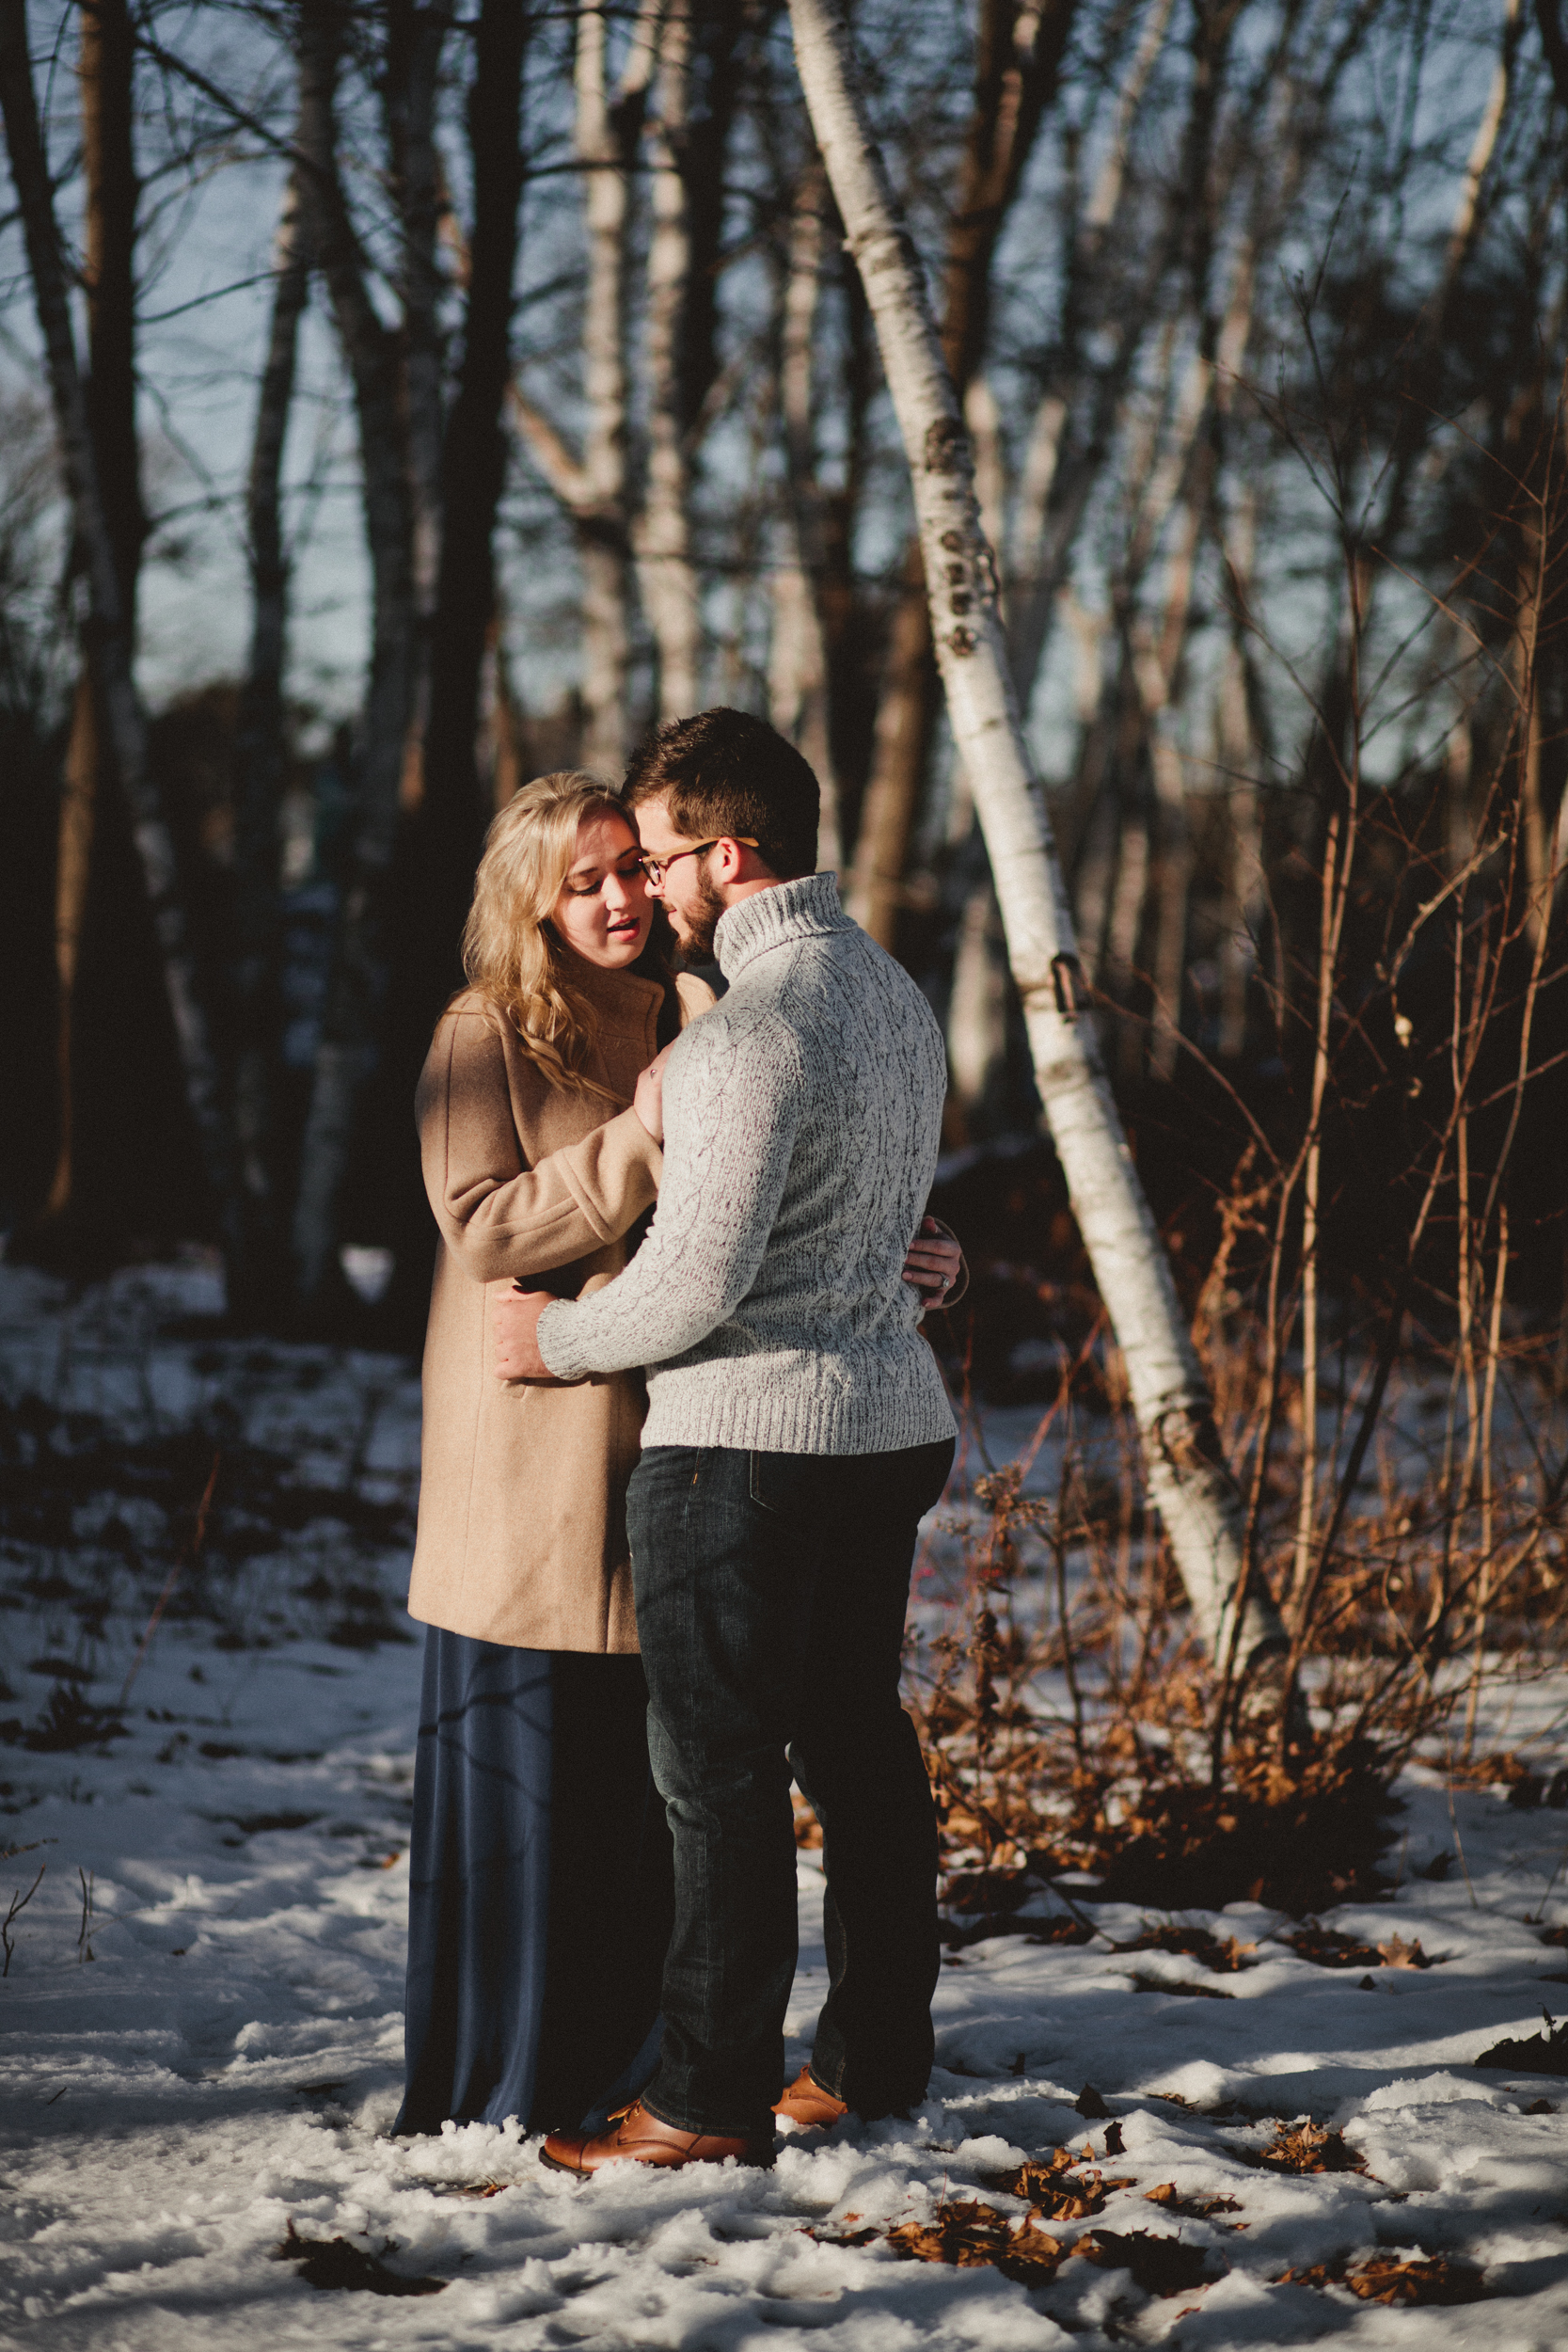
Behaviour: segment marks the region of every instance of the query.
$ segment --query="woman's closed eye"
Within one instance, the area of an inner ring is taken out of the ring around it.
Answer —
[[[592,882],[569,879],[565,886],[569,895],[578,898],[590,898],[598,896],[609,877],[605,875]],[[641,859],[631,858],[618,865],[613,869],[616,879],[630,887],[643,878]]]

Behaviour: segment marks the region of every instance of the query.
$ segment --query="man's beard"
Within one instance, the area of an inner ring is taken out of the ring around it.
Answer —
[[[725,902],[705,870],[698,876],[699,895],[695,908],[681,911],[677,939],[683,961],[689,965],[712,961],[715,932],[725,909]]]

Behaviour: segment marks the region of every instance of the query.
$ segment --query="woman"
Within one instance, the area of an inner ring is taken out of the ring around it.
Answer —
[[[424,1358],[421,1492],[409,1611],[429,1625],[415,1783],[404,2132],[436,2131],[447,2118],[544,2126],[579,2116],[633,2062],[654,2025],[670,1915],[668,1834],[650,1783],[623,1508],[645,1404],[640,1375],[562,1386],[499,1383],[491,1374],[490,1307],[517,1279],[573,1296],[610,1280],[629,1257],[660,1174],[658,1085],[646,1067],[713,994],[699,979],[669,977],[631,824],[602,783],[573,771],[536,779],[492,823],[463,946],[469,986],[439,1022],[416,1098],[425,1180],[441,1234]]]
[[[501,1383],[493,1373],[491,1308],[517,1280],[573,1297],[613,1279],[636,1248],[661,1173],[659,1061],[682,1025],[715,1001],[704,981],[670,974],[629,817],[597,779],[567,771],[525,786],[491,825],[463,946],[468,982],[438,1024],[416,1098],[426,1186],[441,1234],[425,1347],[420,1522],[408,1607],[427,1631],[411,1849],[405,2094],[396,2132],[436,2132],[447,2119],[552,2128],[637,2094],[655,2068],[660,1971],[672,1924],[669,1833],[647,1770],[644,1684],[638,1658],[623,1506],[646,1403],[640,1374],[566,1384]],[[956,1248],[922,1233],[906,1273],[932,1293],[958,1263]]]

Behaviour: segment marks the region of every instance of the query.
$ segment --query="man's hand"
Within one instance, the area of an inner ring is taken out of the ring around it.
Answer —
[[[492,1320],[498,1341],[494,1373],[501,1381],[549,1381],[554,1378],[538,1349],[537,1324],[544,1308],[554,1302],[550,1293],[524,1291],[516,1287],[498,1302]]]
[[[651,1064],[640,1074],[634,1095],[633,1106],[639,1119],[654,1141],[662,1143],[663,1135],[662,1111],[662,1085],[664,1071],[673,1045],[673,1041],[661,1050]]]
[[[926,1216],[903,1264],[903,1279],[920,1292],[925,1307],[939,1308],[944,1301],[959,1272],[962,1257],[958,1242],[941,1231],[934,1217]]]

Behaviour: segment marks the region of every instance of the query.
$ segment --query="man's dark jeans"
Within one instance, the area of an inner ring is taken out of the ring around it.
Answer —
[[[914,1728],[899,1703],[900,1653],[918,1519],[939,1499],[954,1456],[949,1441],[883,1454],[832,1457],[665,1446],[643,1452],[627,1496],[639,1633],[649,1689],[649,1752],[675,1839],[675,1921],[663,1983],[664,2051],[643,2102],[664,2122],[687,2131],[768,2136],[783,2073],[783,2026],[796,1962],[796,1856],[789,1789],[792,1770],[823,1825],[830,1989],[815,2042],[811,2071],[822,2087],[869,2117],[911,2105],[924,2096],[933,2052],[929,2002],[939,1965],[935,1813]]]

